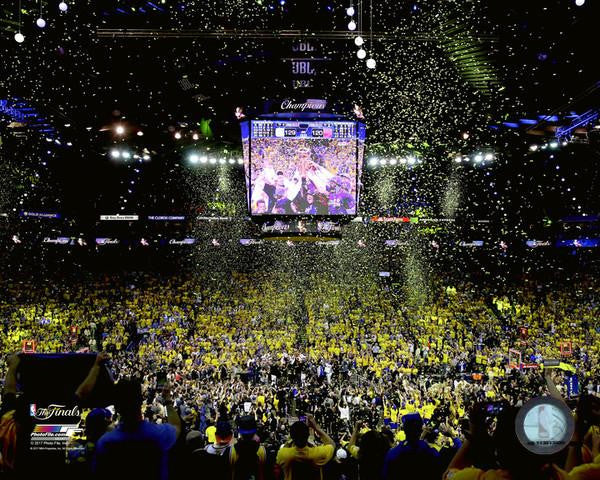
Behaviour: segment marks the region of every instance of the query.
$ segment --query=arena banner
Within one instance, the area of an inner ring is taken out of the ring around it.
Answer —
[[[139,215],[131,214],[133,215],[125,215],[118,214],[114,215],[100,215],[100,220],[103,221],[135,221],[139,220]]]
[[[150,221],[183,221],[187,218],[183,215],[151,215],[146,218]]]
[[[52,219],[60,219],[61,217],[62,216],[58,213],[43,212],[39,212],[21,211],[20,214],[21,217],[41,218]]]

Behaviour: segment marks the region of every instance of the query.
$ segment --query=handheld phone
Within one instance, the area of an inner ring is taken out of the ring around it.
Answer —
[[[157,380],[156,384],[158,389],[161,389],[165,387],[167,383],[167,376],[166,372],[162,371],[161,371],[157,373]]]
[[[505,407],[505,403],[500,401],[494,402],[488,402],[482,403],[481,408],[483,415],[488,418],[492,417],[496,417],[503,411]]]

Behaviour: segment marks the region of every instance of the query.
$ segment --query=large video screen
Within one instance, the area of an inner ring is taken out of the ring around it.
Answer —
[[[326,216],[355,215],[357,211],[358,193],[359,154],[358,131],[359,123],[347,121],[304,121],[253,120],[246,130],[243,140],[249,208],[251,215],[321,215]]]

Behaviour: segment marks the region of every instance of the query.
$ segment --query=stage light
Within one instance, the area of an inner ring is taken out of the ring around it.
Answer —
[[[562,144],[562,146],[567,146],[568,144],[568,142],[567,141],[563,141]]]
[[[238,164],[241,165],[243,164],[243,159],[241,158],[240,157],[237,161]]]
[[[467,156],[463,158],[464,163],[465,162],[469,162],[470,161],[470,157]]]
[[[178,140],[182,138],[182,136],[180,132],[176,132],[174,135],[175,139],[179,139]]]
[[[224,158],[220,158],[219,160],[219,164],[221,164],[221,165],[226,163],[226,160]]]
[[[123,135],[125,133],[125,129],[122,125],[118,125],[117,127],[116,125],[115,132],[119,135]]]
[[[353,6],[351,6],[346,9],[347,16],[353,16],[355,14],[355,10]]]
[[[387,159],[382,159],[379,161],[380,165],[387,165],[388,162]]]
[[[143,131],[138,131],[137,134],[137,136],[142,136],[144,135]]]
[[[143,156],[143,160],[148,161],[151,159],[150,155],[144,154]]]
[[[467,140],[469,137],[469,133],[467,132],[463,132],[462,134],[462,138],[465,140]]]
[[[195,132],[192,136],[193,140],[196,141],[199,139],[199,135],[196,133]]]
[[[492,161],[494,159],[494,155],[491,153],[487,153],[484,158],[487,161]]]
[[[458,157],[455,157],[454,161],[457,163],[461,163],[462,161],[462,157],[460,156],[456,156]]]
[[[68,9],[68,4],[63,1],[61,2],[60,2],[58,6],[60,11],[62,12],[66,12]]]
[[[217,159],[213,157],[212,156],[209,160],[210,165],[211,164],[215,164],[217,163]]]
[[[579,7],[584,5],[585,4],[585,0],[575,0],[575,2],[576,6],[580,6]]]
[[[112,158],[116,159],[120,158],[121,154],[119,150],[112,149],[110,153]]]
[[[483,161],[484,158],[482,154],[478,153],[480,154],[475,155],[474,160],[474,161],[478,163],[482,161]]]
[[[416,161],[415,157],[409,157],[407,160],[408,165],[413,165],[417,162]]]
[[[372,166],[376,166],[378,163],[378,159],[374,157],[373,157],[369,159],[369,165]]]
[[[199,156],[196,154],[191,154],[189,158],[190,162],[193,164],[197,164],[199,161]]]
[[[397,163],[397,159],[393,158],[395,159],[392,159],[389,161],[390,165],[396,165]]]
[[[407,161],[408,160],[404,157],[402,157],[402,159],[401,157],[399,161],[401,163],[399,164],[406,165]]]
[[[357,57],[362,60],[365,58],[366,58],[367,52],[363,49],[362,48],[357,51]]]
[[[234,164],[235,162],[235,160],[231,158],[228,160],[229,165],[230,164]]]
[[[40,28],[45,28],[46,24],[46,20],[40,17],[36,21],[36,25]]]
[[[208,158],[205,156],[201,156],[200,159],[200,163],[203,163],[204,164],[208,162]]]
[[[376,63],[375,59],[371,58],[367,60],[366,64],[367,68],[372,69],[373,69],[376,67]]]
[[[14,35],[14,38],[17,43],[23,43],[25,39],[24,35],[20,32],[19,32]]]
[[[356,46],[360,47],[361,46],[364,44],[364,40],[362,36],[356,36],[354,40]]]
[[[122,154],[121,154],[124,159],[128,159],[132,157],[131,156],[130,152],[126,151],[123,151]]]
[[[549,147],[553,149],[557,148],[558,146],[558,142],[552,141],[554,142],[550,142]]]
[[[534,152],[538,150],[538,145],[532,144],[534,145],[530,145],[529,149]]]
[[[348,29],[351,31],[355,31],[357,26],[355,21],[353,20],[351,20],[348,24]]]

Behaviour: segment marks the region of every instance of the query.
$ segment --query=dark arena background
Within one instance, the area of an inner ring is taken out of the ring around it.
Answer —
[[[153,0],[6,0],[0,3],[0,283],[0,478],[186,478],[192,470],[218,479],[355,480],[446,479],[600,479],[600,256],[600,77],[595,44],[600,11],[598,0],[497,1],[469,0]]]

